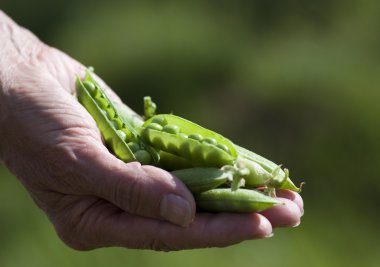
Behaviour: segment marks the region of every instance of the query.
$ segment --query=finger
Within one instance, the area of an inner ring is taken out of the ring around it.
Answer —
[[[182,226],[187,226],[192,222],[195,212],[195,203],[192,195],[181,181],[174,177],[169,173],[161,169],[147,165],[142,166],[137,162],[127,164],[117,159],[107,151],[102,150],[92,151],[88,150],[87,152],[81,153],[80,158],[82,162],[83,171],[89,178],[86,180],[91,193],[107,200],[124,210],[132,214],[153,218],[163,219]]]
[[[277,192],[276,190],[276,195],[279,197],[285,198],[290,200],[294,202],[299,208],[302,216],[304,213],[304,205],[302,197],[297,193],[293,191],[287,190],[278,190]]]
[[[156,236],[156,240],[162,240],[159,246],[165,250],[175,250],[192,248],[209,247],[224,247],[239,243],[245,240],[249,240],[263,238],[272,236],[272,226],[269,221],[263,216],[257,213],[243,213],[239,214],[229,213],[212,214],[202,213],[197,214],[194,222],[186,229],[180,229],[177,227],[173,227],[166,225],[160,235]],[[183,238],[178,238],[179,235]]]
[[[260,212],[263,215],[270,221],[273,227],[295,227],[299,225],[300,224],[301,212],[297,204],[290,200],[285,198],[279,198],[277,199],[284,203],[284,205],[281,205],[275,206],[267,210]]]
[[[64,239],[69,245],[77,249],[86,250],[101,247],[118,246],[130,248],[159,250],[164,251],[209,247],[223,247],[238,243],[245,240],[262,238],[271,236],[272,231],[272,227],[269,221],[263,216],[257,213],[243,214],[222,213],[218,214],[198,213],[194,221],[188,228],[179,227],[163,221],[141,217],[124,212],[118,212],[112,204],[104,202],[94,205],[84,213],[80,224],[76,226],[77,232],[71,234],[71,240]]]

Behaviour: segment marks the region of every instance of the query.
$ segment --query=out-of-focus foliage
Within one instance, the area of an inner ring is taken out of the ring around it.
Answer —
[[[306,212],[301,225],[294,229],[277,229],[272,239],[246,242],[226,249],[206,249],[165,254],[112,248],[85,253],[70,250],[59,241],[45,216],[38,210],[14,177],[4,170],[0,170],[0,237],[0,266],[134,266],[194,266],[198,265],[219,266],[369,266],[380,266],[379,243],[375,241],[380,232],[377,223],[380,219],[376,204],[380,202],[380,181],[377,167],[380,160],[379,86],[380,82],[380,2],[375,0],[314,0],[190,1],[95,1],[0,0],[0,7],[18,22],[36,33],[43,41],[64,51],[84,64],[94,66],[98,74],[136,111],[142,112],[142,96],[151,95],[159,107],[159,112],[173,112],[223,134],[238,143],[289,168],[295,182],[305,181],[304,199]]]

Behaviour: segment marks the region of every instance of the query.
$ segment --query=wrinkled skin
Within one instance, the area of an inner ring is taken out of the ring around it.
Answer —
[[[299,225],[303,210],[303,201],[297,193],[282,190],[279,195],[286,205],[275,207],[262,213],[242,214],[222,214],[195,213],[195,204],[192,195],[180,181],[164,170],[151,166],[142,166],[137,163],[125,164],[110,154],[103,144],[99,132],[93,119],[75,99],[74,90],[75,74],[83,75],[85,67],[63,53],[42,43],[31,33],[15,24],[10,18],[0,11],[0,156],[4,163],[23,184],[37,205],[46,213],[60,237],[66,244],[75,249],[84,250],[110,246],[170,251],[191,248],[228,246],[246,240],[271,236],[273,227],[287,227]],[[108,89],[115,101],[119,101],[115,95]]]

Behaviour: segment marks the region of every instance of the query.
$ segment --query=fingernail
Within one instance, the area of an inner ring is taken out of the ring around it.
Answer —
[[[167,194],[162,198],[160,206],[160,215],[166,220],[178,225],[183,226],[187,226],[191,223],[192,219],[192,212],[191,207],[189,202],[183,198],[177,195],[173,194]]]
[[[274,233],[271,233],[267,235],[262,238],[270,238],[274,236]]]
[[[301,223],[301,221],[299,221],[299,222],[292,226],[290,227],[294,228],[298,227]]]

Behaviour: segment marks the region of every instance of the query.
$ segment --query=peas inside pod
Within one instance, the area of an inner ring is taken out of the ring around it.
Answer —
[[[90,69],[83,80],[77,78],[76,83],[78,100],[87,110],[95,120],[104,140],[105,144],[116,157],[126,162],[138,161],[142,164],[154,165],[166,169],[183,182],[194,195],[197,205],[200,210],[215,212],[257,212],[282,203],[274,198],[277,189],[286,189],[299,192],[300,188],[296,187],[289,177],[289,171],[261,156],[237,145],[223,136],[215,132],[183,118],[172,114],[156,114],[157,105],[148,97],[144,98],[144,114],[137,124],[132,125],[129,122],[137,119],[129,114],[125,115],[119,105],[114,104],[110,99],[107,94],[95,80]]]
[[[87,71],[86,75],[83,81],[77,78],[76,82],[77,94],[79,102],[84,106],[94,119],[109,150],[117,157],[125,162],[138,161],[142,162],[144,164],[156,164],[159,160],[158,152],[149,146],[145,144],[136,131],[120,114],[120,112],[111,101],[104,90],[100,86],[92,77],[90,71]]]

